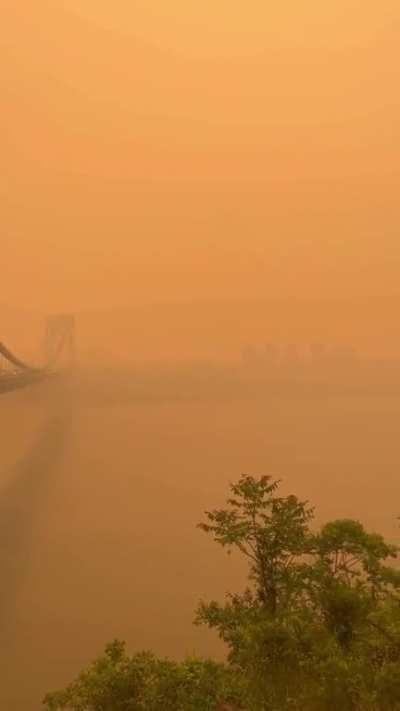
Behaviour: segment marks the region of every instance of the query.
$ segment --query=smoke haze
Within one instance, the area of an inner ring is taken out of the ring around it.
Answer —
[[[181,656],[188,652],[224,654],[212,635],[191,625],[195,603],[243,586],[244,575],[238,561],[228,559],[195,529],[203,510],[222,502],[228,483],[244,472],[282,476],[286,490],[311,500],[320,518],[352,515],[394,540],[398,537],[400,372],[398,195],[400,110],[397,96],[400,8],[395,0],[323,3],[316,0],[250,3],[104,0],[36,0],[35,4],[2,0],[1,131],[0,341],[34,364],[43,361],[43,323],[47,313],[77,314],[78,368],[71,382],[48,383],[0,397],[0,528],[2,532],[0,618],[4,623],[2,708],[12,711],[36,711],[45,692],[65,683],[115,635],[127,639],[131,649],[153,648],[157,653]]]

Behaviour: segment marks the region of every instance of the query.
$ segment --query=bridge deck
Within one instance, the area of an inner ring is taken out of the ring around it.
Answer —
[[[0,395],[9,392],[40,382],[49,376],[49,373],[45,372],[31,371],[23,371],[25,372],[9,373],[0,373]]]

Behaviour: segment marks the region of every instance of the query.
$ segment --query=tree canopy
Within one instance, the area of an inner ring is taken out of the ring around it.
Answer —
[[[313,509],[294,495],[279,496],[279,482],[267,476],[259,477],[245,475],[231,486],[225,507],[208,511],[199,527],[225,548],[237,550],[248,561],[248,584],[243,591],[229,594],[224,601],[200,601],[195,622],[215,629],[227,647],[227,662],[223,664],[210,660],[191,658],[178,663],[143,652],[129,656],[121,642],[115,642],[108,646],[104,654],[63,691],[48,694],[44,702],[47,711],[208,711],[239,709],[248,711],[400,711],[400,572],[396,566],[399,551],[379,534],[367,532],[360,522],[348,519],[332,520],[316,530]]]

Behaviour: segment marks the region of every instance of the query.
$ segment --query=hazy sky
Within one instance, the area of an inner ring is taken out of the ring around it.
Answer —
[[[139,301],[199,300],[305,302],[319,315],[329,302],[333,329],[339,330],[343,309],[353,314],[353,331],[378,328],[395,336],[399,297],[399,167],[400,109],[398,93],[400,6],[397,0],[331,0],[282,0],[278,4],[257,0],[247,2],[163,0],[37,0],[33,3],[3,0],[1,35],[1,218],[2,302],[14,307],[29,306],[42,311],[129,307]]]
[[[27,361],[42,362],[43,315],[53,311],[85,312],[77,319],[78,362],[110,366],[110,376],[87,381],[87,407],[75,407],[69,429],[69,396],[59,398],[42,386],[11,395],[1,408],[0,515],[5,512],[3,559],[13,572],[2,591],[7,602],[15,596],[15,646],[4,645],[13,697],[23,694],[34,704],[46,690],[65,683],[113,637],[127,638],[132,648],[153,648],[161,654],[195,649],[201,633],[190,629],[197,598],[221,598],[226,589],[242,590],[242,575],[216,557],[194,528],[204,509],[218,504],[228,483],[244,472],[281,474],[294,493],[313,502],[323,517],[354,516],[391,536],[397,535],[400,403],[388,375],[376,370],[359,398],[330,382],[330,397],[299,389],[272,398],[268,389],[249,384],[249,398],[212,374],[201,396],[196,387],[210,371],[192,368],[181,378],[148,369],[158,377],[126,376],[120,363],[207,357],[238,358],[245,343],[326,341],[353,344],[363,352],[400,353],[400,98],[400,0],[0,0],[0,339]],[[126,386],[133,399],[117,401]]]

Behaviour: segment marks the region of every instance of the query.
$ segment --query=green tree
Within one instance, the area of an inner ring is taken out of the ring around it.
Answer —
[[[313,509],[308,507],[307,502],[299,501],[296,496],[278,497],[276,492],[280,483],[265,475],[258,479],[251,476],[242,476],[238,482],[230,487],[231,495],[228,499],[226,508],[206,512],[207,522],[199,524],[200,529],[212,534],[218,543],[229,548],[237,548],[248,559],[250,567],[249,577],[254,585],[257,600],[273,615],[293,605],[303,590],[305,577],[309,574],[309,567],[305,561],[305,555],[312,551],[313,539],[310,533],[309,524],[313,517]]]
[[[206,512],[207,521],[198,525],[202,530],[212,535],[215,541],[230,550],[236,548],[246,557],[249,565],[249,586],[243,593],[230,594],[223,604],[214,601],[210,603],[200,602],[195,622],[213,627],[228,646],[230,662],[245,682],[247,690],[247,704],[255,708],[281,708],[284,700],[299,695],[304,678],[304,672],[299,663],[302,648],[310,644],[301,631],[307,628],[305,621],[307,610],[305,602],[313,570],[314,537],[309,529],[314,513],[307,503],[292,495],[284,497],[278,495],[279,482],[265,476],[258,478],[246,475],[231,485],[226,507]]]
[[[107,646],[104,655],[99,658],[86,669],[64,690],[47,694],[43,704],[48,711],[216,711],[225,704],[234,709],[240,697],[240,687],[231,669],[214,661],[190,658],[180,663],[165,659],[160,659],[150,653],[144,652],[128,656],[124,643],[117,640]]]
[[[314,581],[316,585],[316,607],[321,613],[325,623],[343,647],[348,649],[358,631],[362,634],[365,627],[372,624],[370,614],[378,608],[380,602],[396,597],[400,584],[400,573],[384,563],[388,560],[396,559],[398,551],[396,546],[390,545],[378,534],[368,533],[360,522],[346,519],[326,523],[315,538],[315,550],[317,558],[314,567]]]
[[[159,658],[148,652],[128,656],[123,643],[115,642],[66,689],[48,695],[45,700],[46,711],[229,711],[240,708],[249,711],[400,711],[400,572],[395,566],[399,551],[377,534],[367,532],[360,522],[346,519],[329,522],[317,531],[312,531],[313,510],[294,496],[278,496],[278,483],[269,477],[242,476],[237,483],[231,485],[226,507],[206,512],[206,521],[199,526],[227,550],[237,549],[248,562],[248,585],[244,592],[229,594],[223,602],[200,602],[195,621],[216,630],[228,647],[228,664],[192,658],[179,662]]]
[[[249,561],[249,587],[243,594],[229,594],[223,604],[213,601],[199,604],[196,621],[215,629],[228,646],[230,661],[247,682],[247,704],[253,709],[293,709],[326,711],[335,708],[350,710],[396,708],[382,705],[386,697],[393,704],[400,703],[400,698],[396,699],[398,684],[393,665],[400,661],[398,625],[399,605],[399,574],[387,561],[394,561],[398,551],[377,534],[367,533],[359,521],[341,520],[328,523],[316,534],[309,529],[313,513],[306,503],[293,496],[281,497],[277,495],[278,483],[266,477],[243,476],[232,488],[226,507],[206,512],[207,521],[199,526],[223,546],[238,549]]]

